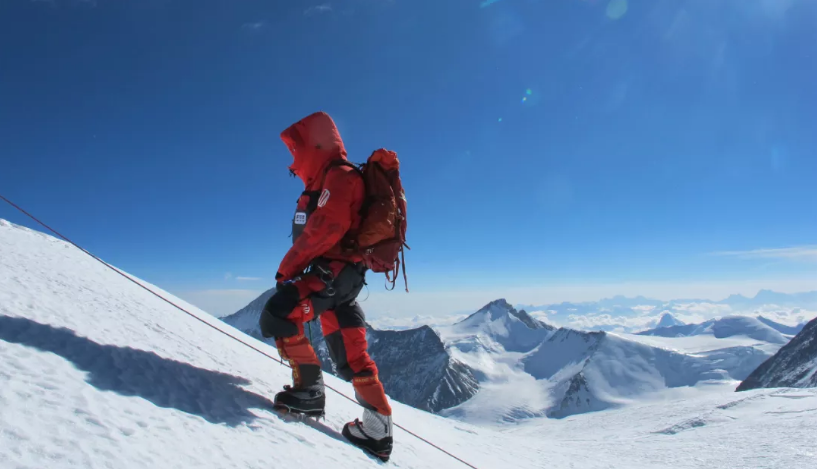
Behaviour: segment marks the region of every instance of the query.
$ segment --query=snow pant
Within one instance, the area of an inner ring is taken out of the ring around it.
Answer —
[[[356,299],[365,284],[365,266],[336,261],[328,261],[320,259],[313,264],[309,271],[294,282],[282,285],[266,304],[259,320],[262,335],[267,338],[273,337],[282,359],[287,360],[292,368],[293,385],[297,388],[324,386],[320,362],[304,331],[304,323],[320,317],[322,331],[330,356],[334,363],[338,376],[353,383],[357,399],[363,406],[385,415],[391,415],[391,408],[379,378],[376,365],[368,353],[365,318],[364,313]],[[321,273],[320,269],[331,274]]]

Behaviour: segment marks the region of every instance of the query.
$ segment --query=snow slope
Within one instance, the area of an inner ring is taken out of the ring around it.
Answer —
[[[806,324],[804,329],[775,355],[759,367],[737,388],[740,391],[764,387],[817,387],[817,318]]]
[[[482,339],[481,344],[490,346],[499,345],[504,351],[515,352],[524,352],[532,350],[551,334],[554,328],[528,315],[524,310],[518,311],[514,308],[503,298],[490,303],[465,319],[446,329],[443,335],[451,341],[458,337]]]
[[[377,463],[344,441],[339,432],[343,423],[361,415],[360,407],[332,393],[328,397],[326,423],[307,424],[287,421],[266,410],[270,397],[291,379],[288,369],[199,321],[236,335],[277,357],[275,349],[246,336],[222,322],[154,286],[149,287],[198,316],[196,321],[122,278],[68,244],[0,220],[0,456],[0,467],[57,469],[98,467],[227,468],[313,467],[351,468],[374,467]],[[506,454],[497,448],[516,447],[521,466],[537,467],[538,451],[531,441],[513,441],[500,433],[446,420],[395,402],[395,420],[455,453],[479,462],[481,467],[503,467]],[[402,468],[463,467],[447,456],[395,428],[394,465]],[[327,383],[353,397],[351,386],[330,376]]]
[[[218,332],[224,330],[277,357],[276,351],[161,290],[150,287],[193,313],[198,319],[185,315],[63,242],[0,220],[0,467],[20,469],[109,468],[239,468],[320,467],[346,469],[384,466],[343,442],[337,431],[344,422],[361,414],[358,406],[330,392],[325,423],[304,423],[283,419],[265,410],[269,396],[289,380],[289,370]],[[480,427],[440,417],[395,403],[395,420],[483,469],[514,468],[585,469],[812,468],[815,455],[813,435],[817,432],[817,390],[759,390],[736,394],[722,387],[690,389],[624,408],[569,417],[561,420],[535,419],[514,426]],[[466,467],[396,428],[396,448],[389,465],[399,469]],[[351,395],[352,387],[328,375],[327,383]]]

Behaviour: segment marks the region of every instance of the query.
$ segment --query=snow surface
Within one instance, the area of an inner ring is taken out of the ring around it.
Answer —
[[[289,421],[267,411],[268,398],[289,380],[289,370],[150,295],[66,243],[0,220],[0,467],[20,469],[105,468],[253,468],[300,467],[353,468],[385,466],[342,441],[338,431],[345,421],[360,415],[360,408],[330,392],[325,423]],[[812,468],[817,454],[814,437],[817,432],[817,390],[759,390],[736,394],[730,385],[677,389],[626,407],[560,419],[530,419],[515,425],[478,426],[437,416],[395,403],[395,420],[483,469],[488,468],[675,468]],[[461,464],[395,428],[396,448],[389,466],[400,468],[462,468]],[[239,336],[239,331],[151,285],[146,285],[218,329]],[[327,383],[351,395],[351,386],[327,375]],[[276,350],[246,336],[240,337],[276,357]]]

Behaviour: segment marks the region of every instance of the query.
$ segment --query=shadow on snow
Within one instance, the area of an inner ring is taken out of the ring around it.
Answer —
[[[88,373],[86,381],[101,391],[111,391],[124,396],[142,398],[162,408],[170,408],[201,417],[211,423],[236,426],[253,421],[257,417],[248,410],[254,408],[271,409],[271,400],[239,387],[251,383],[246,379],[228,374],[196,367],[189,364],[164,358],[154,353],[126,347],[99,344],[87,338],[78,336],[70,329],[41,324],[25,318],[0,316],[0,340],[35,348],[42,351],[56,354],[70,361],[79,369]]]

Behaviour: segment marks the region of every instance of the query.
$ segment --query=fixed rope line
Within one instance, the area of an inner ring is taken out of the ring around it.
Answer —
[[[8,204],[54,234],[83,252],[119,275],[168,304],[190,316],[198,321],[286,367],[291,368],[288,364],[253,345],[221,329],[190,312],[147,287],[115,267],[106,262],[49,226],[19,206],[0,194],[0,198]],[[394,422],[394,426],[452,458],[473,469],[478,469],[478,468],[419,435]],[[325,383],[326,388],[327,388],[357,405],[362,407],[359,402],[340,391]]]

